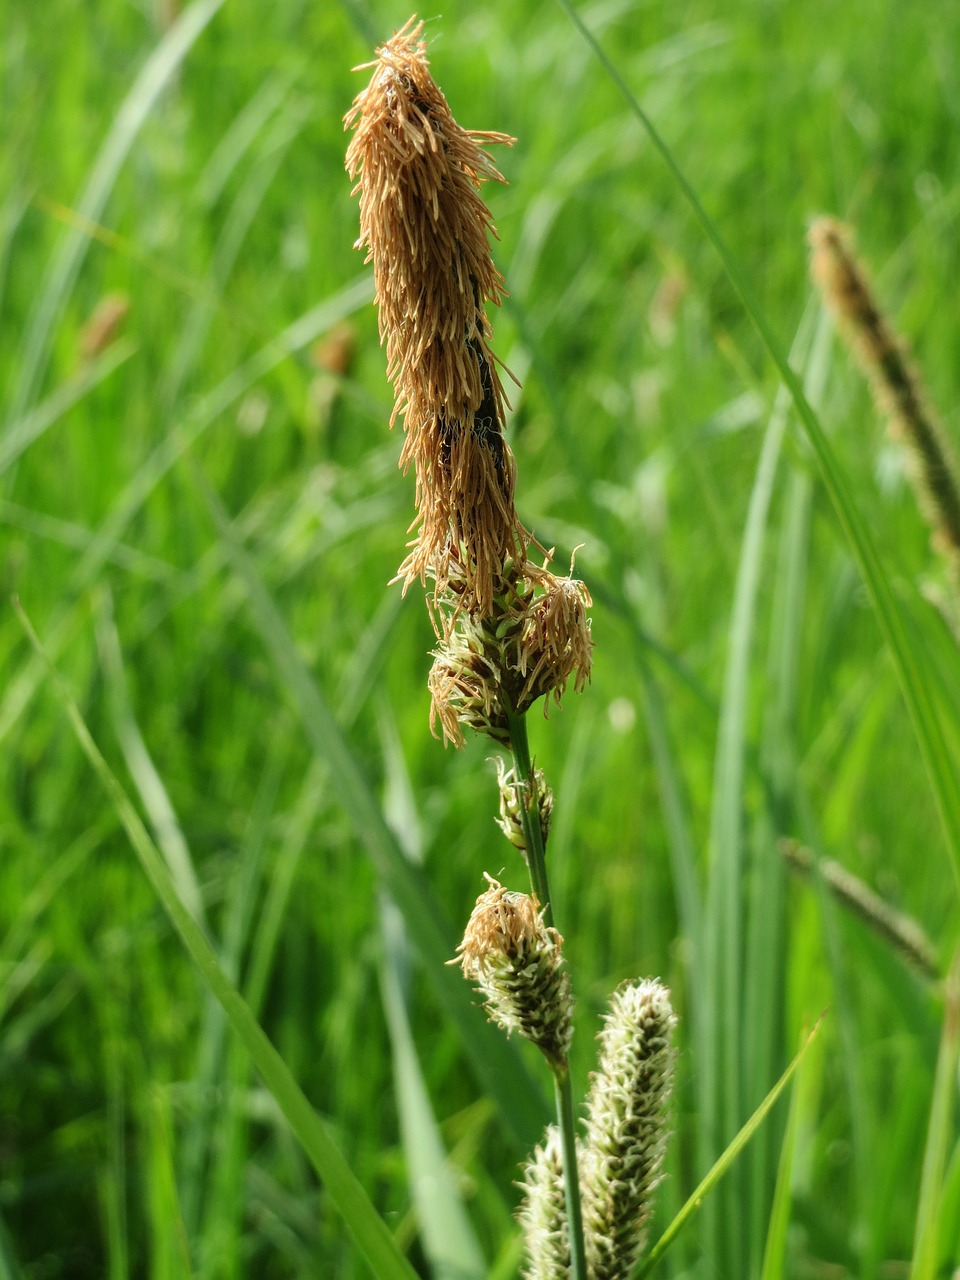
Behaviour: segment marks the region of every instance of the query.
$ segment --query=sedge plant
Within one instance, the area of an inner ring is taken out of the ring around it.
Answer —
[[[423,582],[437,642],[428,678],[431,730],[447,744],[461,746],[467,729],[486,737],[511,757],[498,759],[499,825],[527,863],[531,892],[510,890],[488,876],[458,951],[463,974],[483,993],[491,1020],[537,1045],[553,1075],[557,1119],[525,1170],[520,1218],[525,1234],[529,1276],[537,1280],[626,1280],[641,1250],[652,1190],[659,1178],[666,1136],[665,1108],[673,1074],[673,1015],[667,990],[657,981],[628,982],[614,994],[601,1035],[601,1058],[588,1096],[586,1137],[577,1139],[569,1062],[574,996],[554,918],[545,857],[554,795],[530,754],[525,716],[537,702],[558,704],[569,682],[580,692],[590,679],[593,646],[586,584],[551,570],[552,556],[520,522],[515,506],[516,465],[503,429],[507,402],[485,305],[500,303],[506,286],[491,257],[492,217],[479,192],[485,182],[503,181],[486,148],[513,142],[504,134],[466,130],[458,124],[429,70],[422,25],[413,18],[377,51],[368,86],[358,95],[344,123],[353,130],[345,161],[360,201],[360,240],[373,266],[381,337],[405,434],[400,466],[415,470],[417,511],[413,538],[397,575],[404,587]]]

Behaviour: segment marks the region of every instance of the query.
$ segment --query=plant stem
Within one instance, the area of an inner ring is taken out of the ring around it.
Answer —
[[[525,714],[510,713],[508,720],[517,781],[526,784],[520,794],[522,821],[526,843],[527,860],[532,888],[543,908],[543,919],[548,926],[553,926],[553,913],[549,890],[540,817],[540,801],[535,774],[530,757]],[[569,1231],[571,1260],[570,1280],[587,1280],[587,1273],[576,1149],[576,1133],[569,1069],[554,1072],[556,1110],[562,1148],[566,1206]]]
[[[509,731],[517,781],[527,786],[520,794],[520,805],[526,845],[526,856],[532,887],[543,909],[544,922],[549,926],[554,925],[552,903],[550,899],[540,818],[540,801],[535,774],[530,757],[526,726],[525,713],[518,714],[512,713],[508,716]]]
[[[587,1273],[576,1144],[575,1123],[569,1069],[561,1073],[554,1073],[555,1098],[562,1150],[566,1208],[569,1228],[571,1259],[571,1280],[587,1280]]]

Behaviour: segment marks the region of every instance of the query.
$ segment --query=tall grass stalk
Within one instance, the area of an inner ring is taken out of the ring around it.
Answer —
[[[381,336],[405,433],[400,466],[414,465],[418,532],[398,575],[406,587],[418,579],[432,583],[428,603],[438,642],[430,675],[431,720],[449,744],[462,746],[464,725],[512,752],[513,770],[499,764],[501,828],[526,859],[533,894],[513,893],[488,876],[490,888],[478,898],[459,949],[464,974],[477,983],[493,1021],[538,1045],[554,1077],[558,1127],[529,1163],[521,1221],[526,1226],[530,1274],[536,1280],[625,1280],[642,1243],[665,1146],[665,1105],[671,1088],[673,1015],[668,994],[658,982],[623,986],[614,994],[602,1037],[604,1049],[588,1102],[592,1121],[581,1153],[577,1139],[569,1062],[573,1003],[547,876],[545,847],[554,796],[530,758],[525,715],[540,698],[558,703],[570,679],[582,690],[591,671],[590,595],[583,583],[552,574],[547,553],[518,520],[514,504],[515,464],[503,432],[505,403],[484,303],[499,303],[505,289],[490,254],[491,215],[477,193],[483,181],[502,179],[481,144],[511,142],[503,135],[464,131],[429,73],[422,25],[413,19],[378,50],[369,85],[358,95],[345,123],[354,129],[346,160],[360,198],[361,240],[374,267]],[[560,1211],[556,1179],[563,1178],[563,1207]],[[585,1233],[583,1195],[591,1218]]]

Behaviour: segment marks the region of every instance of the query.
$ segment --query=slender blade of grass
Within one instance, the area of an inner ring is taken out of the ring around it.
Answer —
[[[2,1214],[0,1214],[0,1280],[25,1280],[25,1273],[18,1262],[9,1232]]]
[[[200,925],[206,924],[200,886],[191,855],[167,791],[150,755],[132,710],[121,651],[109,595],[101,593],[97,621],[97,638],[112,704],[113,721],[126,763],[153,826],[157,843],[163,854],[181,900]]]
[[[53,666],[46,666],[56,697],[70,722],[78,742],[103,787],[160,902],[205,981],[225,1011],[226,1016],[311,1161],[377,1280],[412,1280],[416,1275],[334,1142],[323,1119],[315,1111],[234,984],[228,978],[209,941],[179,897],[162,855],[154,844],[133,805],[95,743],[80,712]],[[43,647],[21,607],[15,603],[20,620],[37,654],[46,660]]]
[[[634,1270],[633,1280],[641,1280],[652,1271],[692,1216],[702,1205],[704,1199],[724,1175],[761,1125],[793,1076],[818,1033],[822,1019],[822,1014],[796,1055],[783,1074],[690,1196],[672,1222],[648,1254]]]
[[[129,360],[139,349],[138,344],[126,338],[114,343],[81,370],[77,375],[61,385],[48,397],[27,414],[9,424],[0,440],[0,475],[4,472],[39,438],[88,393]]]
[[[85,219],[98,220],[123,164],[139,132],[166,86],[192,47],[223,4],[223,0],[195,0],[170,27],[144,65],[115,116],[113,124],[92,167],[77,205],[77,212]],[[18,367],[18,377],[12,398],[11,419],[20,418],[32,399],[43,372],[46,349],[56,320],[73,286],[90,241],[85,232],[73,226],[66,231],[55,254],[29,320]]]
[[[388,899],[381,898],[380,916],[383,947],[380,966],[380,988],[389,1032],[398,1111],[409,1178],[423,1247],[435,1280],[482,1280],[489,1272],[458,1189],[429,1096],[408,1013],[410,942],[400,913]],[[384,815],[406,857],[418,864],[423,860],[422,827],[396,724],[389,706],[384,701],[377,710],[386,776]]]
[[[121,493],[76,566],[45,637],[48,651],[54,662],[79,625],[84,608],[70,603],[77,595],[88,588],[114,554],[124,530],[163,478],[210,426],[256,382],[373,296],[373,282],[364,274],[293,321],[290,325],[205,394],[152,450]],[[0,743],[6,738],[31,700],[43,676],[44,664],[36,657],[7,681],[0,704]]]
[[[747,748],[747,717],[754,632],[758,613],[763,551],[775,478],[787,421],[789,399],[783,392],[777,397],[761,450],[741,546],[729,632],[729,647],[719,719],[710,832],[710,853],[701,972],[711,975],[712,990],[704,1003],[701,1055],[702,1167],[714,1160],[720,1144],[739,1124],[747,1102],[745,1088],[752,1042],[744,1019],[745,979],[743,878],[744,874],[744,782]],[[743,1253],[756,1226],[745,1215],[747,1202],[745,1173],[738,1172],[705,1214],[706,1256],[726,1257],[732,1274],[744,1273]]]
[[[960,1058],[960,953],[957,953],[947,981],[943,1027],[937,1063],[929,1120],[916,1222],[913,1256],[909,1280],[933,1280],[938,1274],[942,1194],[953,1129],[953,1116],[957,1086],[957,1069]]]
[[[403,927],[395,908],[385,902],[383,917],[385,948],[380,975],[381,991],[389,1028],[399,1115],[412,1193],[416,1207],[423,1247],[436,1280],[482,1280],[489,1272],[456,1186],[430,1101],[406,1011],[406,1006],[393,958],[406,945],[396,933]]]
[[[765,1244],[760,1280],[780,1280],[786,1273],[786,1255],[791,1205],[791,1187],[798,1136],[809,1104],[807,1080],[817,1055],[806,1055],[799,1065],[795,1084],[791,1094],[789,1114],[781,1152]]]

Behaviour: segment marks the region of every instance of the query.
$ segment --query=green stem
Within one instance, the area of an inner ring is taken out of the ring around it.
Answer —
[[[542,906],[544,921],[549,926],[553,926],[553,913],[549,890],[540,817],[540,801],[535,774],[530,757],[525,715],[512,713],[508,717],[511,743],[517,780],[527,785],[520,792],[520,807],[526,845],[527,862],[533,890]],[[570,1240],[571,1263],[570,1280],[587,1280],[587,1274],[576,1145],[576,1131],[569,1069],[554,1072],[556,1110],[562,1150],[566,1205]]]
[[[554,1075],[555,1098],[562,1149],[562,1165],[564,1173],[565,1197],[570,1240],[571,1260],[571,1280],[587,1280],[587,1273],[576,1144],[575,1122],[569,1069]]]
[[[526,856],[532,887],[543,909],[544,921],[549,926],[553,926],[553,912],[549,892],[540,815],[540,799],[530,756],[526,726],[525,713],[508,715],[508,723],[516,775],[518,783],[526,783],[526,787],[519,795],[522,822],[526,846]]]

